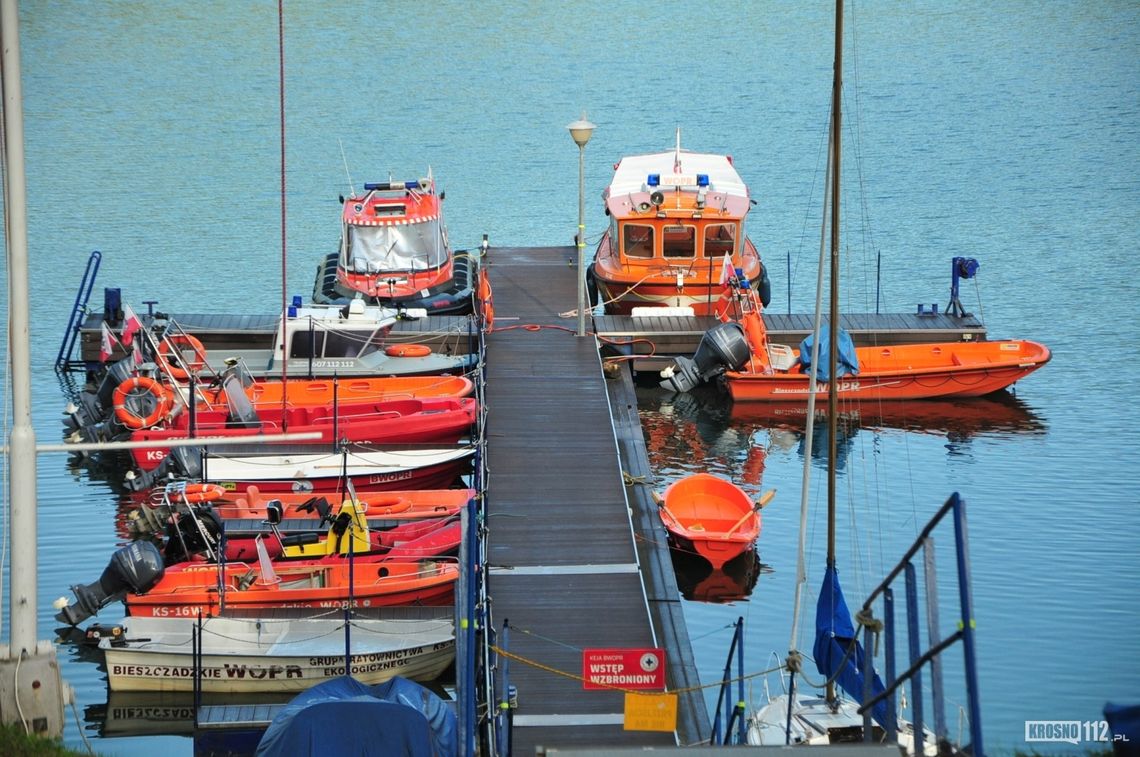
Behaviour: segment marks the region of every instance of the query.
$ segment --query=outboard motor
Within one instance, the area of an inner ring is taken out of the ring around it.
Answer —
[[[171,565],[193,559],[195,555],[204,554],[210,559],[217,560],[224,532],[224,525],[215,512],[207,507],[193,507],[167,522],[166,530],[166,542],[163,553],[166,564]]]
[[[718,323],[704,334],[692,359],[676,356],[673,366],[669,366],[661,372],[660,387],[677,392],[686,392],[727,370],[737,370],[748,362],[751,354],[742,326],[736,322]]]
[[[114,601],[122,599],[129,591],[138,594],[144,593],[157,584],[164,574],[163,559],[158,549],[152,542],[137,541],[113,553],[109,563],[98,580],[85,586],[77,585],[71,587],[76,599],[75,605],[68,605],[64,599],[57,600],[56,606],[60,611],[55,616],[58,621],[74,626],[94,615],[102,608]]]
[[[133,356],[129,355],[111,364],[107,369],[96,391],[96,398],[98,402],[98,408],[109,414],[113,406],[113,396],[116,389],[121,383],[136,374],[136,365]]]

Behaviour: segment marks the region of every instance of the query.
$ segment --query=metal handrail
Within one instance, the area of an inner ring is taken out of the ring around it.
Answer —
[[[101,261],[101,252],[95,249],[89,256],[84,274],[81,281],[60,349],[55,362],[56,371],[71,370],[71,357],[85,317],[90,296]]]
[[[897,735],[893,716],[894,694],[903,683],[911,682],[912,688],[914,754],[922,754],[924,737],[921,670],[929,664],[932,668],[932,683],[935,713],[936,736],[939,740],[946,738],[941,692],[941,672],[937,665],[940,654],[959,640],[963,646],[964,670],[971,741],[970,750],[973,755],[984,756],[976,665],[975,626],[972,608],[965,501],[955,491],[925,527],[902,558],[864,602],[859,617],[866,626],[873,617],[872,603],[881,596],[884,601],[887,666],[885,690],[871,698],[869,682],[875,673],[871,656],[867,656],[868,669],[863,672],[868,685],[860,711],[866,719],[875,705],[886,700],[891,717],[886,725],[889,739]],[[924,652],[919,651],[918,607],[916,571],[913,560],[920,550],[925,551],[928,594],[926,602],[937,601],[930,588],[935,584],[932,531],[948,514],[952,516],[954,526],[960,614],[957,631],[939,641],[935,612],[927,612],[931,647]],[[910,667],[898,677],[894,675],[895,630],[892,583],[901,573],[905,578],[906,601]]]

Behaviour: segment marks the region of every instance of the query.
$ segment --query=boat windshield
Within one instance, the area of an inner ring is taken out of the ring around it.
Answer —
[[[691,258],[695,256],[696,238],[696,227],[686,225],[664,226],[663,233],[663,253],[665,258]]]
[[[306,323],[305,328],[293,330],[289,354],[290,358],[319,358],[323,357],[348,358],[361,357],[382,349],[386,329],[379,328],[363,329],[328,329],[316,324],[310,329]]]
[[[346,253],[348,266],[354,273],[375,274],[391,271],[416,271],[437,268],[447,263],[447,250],[439,218],[421,222],[396,226],[362,226],[348,225]]]
[[[704,256],[710,258],[719,258],[725,255],[731,255],[735,252],[736,224],[710,224],[705,227],[704,234]]]
[[[627,257],[640,258],[651,258],[654,254],[654,227],[647,225],[627,224],[623,226],[624,238],[624,253]]]

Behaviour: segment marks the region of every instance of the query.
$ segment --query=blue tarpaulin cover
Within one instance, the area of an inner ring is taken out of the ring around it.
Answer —
[[[828,566],[817,604],[816,627],[816,640],[812,651],[819,673],[830,678],[834,676],[837,684],[855,700],[862,703],[864,688],[864,650],[856,640],[854,650],[847,654],[856,634],[851,616],[841,589],[836,568]],[[886,724],[887,706],[885,699],[874,706],[872,713],[873,719],[881,725]],[[872,683],[872,697],[886,690],[877,674]]]
[[[377,756],[399,754],[409,757],[451,757],[457,753],[457,725],[455,715],[438,696],[416,683],[398,677],[384,684],[369,687],[347,676],[321,683],[297,696],[277,714],[262,738],[257,750],[258,757],[283,757],[297,755]]]
[[[848,332],[841,328],[838,333],[838,343],[837,370],[840,376],[847,375],[857,375],[859,371],[858,359],[853,342]],[[829,342],[830,337],[829,326],[825,325],[820,327],[819,364],[816,374],[816,380],[824,382],[829,381],[829,364],[828,355],[830,347]],[[809,334],[800,344],[800,360],[806,373],[810,372],[813,340],[813,335]]]

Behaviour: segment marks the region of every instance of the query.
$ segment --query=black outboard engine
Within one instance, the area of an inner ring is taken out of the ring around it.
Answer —
[[[207,507],[193,507],[167,522],[166,539],[163,555],[167,565],[172,565],[192,559],[195,555],[205,553],[207,557],[216,561],[221,550],[224,527],[223,523],[214,511]]]
[[[661,371],[660,387],[677,392],[686,392],[727,370],[736,370],[746,364],[751,355],[749,347],[741,325],[735,322],[718,323],[704,334],[692,359],[681,357],[674,358],[674,364]]]
[[[157,547],[151,542],[137,541],[113,553],[109,563],[98,580],[85,586],[77,585],[71,587],[76,599],[75,605],[57,605],[58,612],[55,617],[59,621],[74,626],[94,615],[102,608],[114,601],[122,599],[129,592],[141,594],[155,586],[164,575],[163,559]]]

